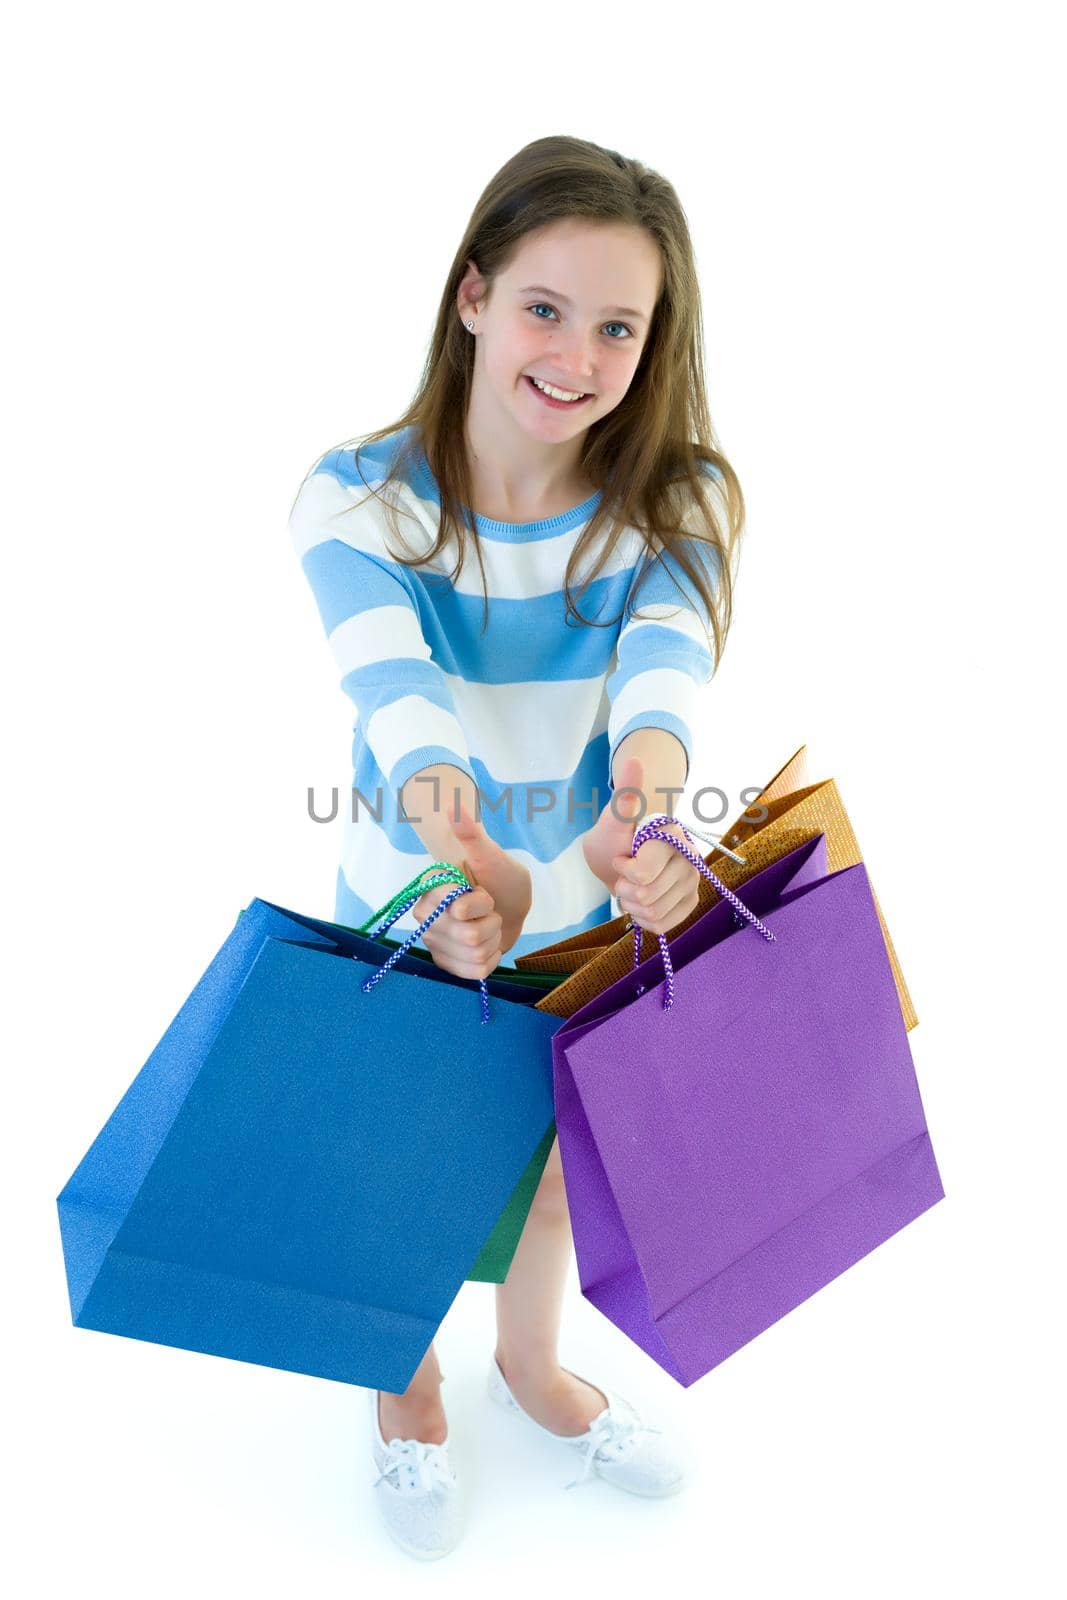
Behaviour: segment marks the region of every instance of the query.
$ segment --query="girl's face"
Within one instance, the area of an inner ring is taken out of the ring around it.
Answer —
[[[457,297],[462,321],[475,321],[476,347],[473,403],[482,416],[500,407],[526,435],[548,443],[575,440],[593,421],[614,409],[627,393],[647,338],[660,287],[661,255],[655,239],[643,229],[626,224],[596,224],[569,218],[541,229],[523,239],[510,266],[495,277],[490,295],[473,262],[469,263]],[[551,404],[532,382],[536,378],[562,391],[582,394],[585,399]]]

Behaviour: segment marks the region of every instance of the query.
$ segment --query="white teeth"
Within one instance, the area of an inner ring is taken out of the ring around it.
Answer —
[[[531,378],[535,385],[544,392],[555,398],[572,401],[583,397],[581,393],[577,392],[561,391],[535,378]]]

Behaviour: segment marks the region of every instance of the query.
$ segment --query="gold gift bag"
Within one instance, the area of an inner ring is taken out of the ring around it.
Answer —
[[[834,780],[806,783],[806,747],[802,745],[722,837],[721,846],[715,846],[703,860],[728,887],[736,891],[746,880],[818,834],[825,834],[829,873],[861,862],[862,854]],[[621,915],[604,924],[514,960],[516,969],[572,974],[538,1002],[536,1008],[566,1018],[631,970],[633,963],[633,927],[627,915]],[[914,1027],[918,1020],[873,885],[872,894],[899,997],[906,1031]],[[676,938],[722,897],[702,876],[698,884],[698,903],[691,915],[671,930],[670,939]],[[642,930],[640,955],[643,961],[659,950],[658,939]],[[759,808],[767,813],[763,819],[749,819],[746,812]],[[737,861],[726,851],[743,849],[743,860]]]

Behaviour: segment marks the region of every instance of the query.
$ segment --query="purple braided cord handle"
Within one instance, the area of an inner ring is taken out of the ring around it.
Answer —
[[[415,940],[419,938],[460,895],[471,892],[471,888],[460,885],[442,899],[422,924],[416,928],[398,949],[391,954],[387,961],[370,976],[361,983],[361,989],[365,994],[382,979]],[[428,889],[434,886],[432,882],[418,886],[407,900],[395,907],[392,916],[375,930],[377,934],[387,931]],[[489,1023],[489,1000],[486,981],[483,977],[479,981],[481,1008],[481,1025]]]
[[[706,863],[692,848],[692,836],[686,826],[662,812],[649,817],[635,830],[630,853],[635,857],[641,844],[652,838],[659,839],[672,845],[709,881],[732,906],[734,926],[741,927],[747,921],[769,941],[774,941],[774,934],[711,870]],[[674,975],[666,936],[662,933],[657,936],[665,971],[666,995],[662,1010],[671,1010],[674,1000]],[[642,930],[631,913],[634,935],[634,971],[639,967]],[[671,823],[681,827],[689,844],[665,831],[662,824]],[[637,994],[644,993],[644,986],[639,986]]]

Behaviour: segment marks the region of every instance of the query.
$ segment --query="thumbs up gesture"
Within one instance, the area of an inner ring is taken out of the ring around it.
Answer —
[[[643,763],[635,755],[622,760],[615,794],[582,840],[583,853],[590,870],[608,887],[625,913],[640,927],[655,934],[667,933],[697,909],[700,872],[664,840],[648,839],[632,854],[633,837],[651,808],[642,805]],[[663,823],[661,829],[684,841],[686,836],[679,822]]]

